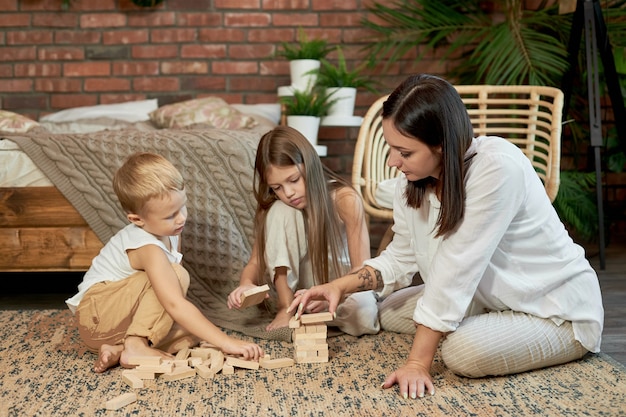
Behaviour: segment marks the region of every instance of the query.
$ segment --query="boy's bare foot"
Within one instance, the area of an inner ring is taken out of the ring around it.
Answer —
[[[280,309],[275,318],[267,327],[266,325],[266,331],[269,331],[288,326],[289,325],[289,321],[292,315],[286,312],[286,309]]]
[[[93,367],[94,372],[99,373],[105,372],[108,369],[119,364],[122,351],[125,347],[122,345],[113,345],[103,344],[100,348],[98,358],[95,363]]]
[[[128,368],[132,368],[135,366],[129,364],[129,358],[135,356],[158,356],[164,359],[172,359],[173,356],[161,350],[149,347],[147,338],[135,336],[130,336],[125,339],[119,362],[122,367]]]

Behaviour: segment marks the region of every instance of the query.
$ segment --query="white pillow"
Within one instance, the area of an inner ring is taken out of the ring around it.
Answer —
[[[145,100],[112,104],[108,104],[71,108],[41,117],[39,121],[56,122],[68,122],[83,119],[90,119],[103,117],[130,122],[146,121],[150,119],[149,113],[150,113],[158,108],[158,99]]]

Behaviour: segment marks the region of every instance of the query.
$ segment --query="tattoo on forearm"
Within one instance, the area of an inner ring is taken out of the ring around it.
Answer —
[[[368,268],[364,268],[355,272],[357,276],[361,283],[357,288],[359,291],[370,290],[377,290],[383,287],[384,285],[381,273],[377,270],[374,270],[374,277]]]

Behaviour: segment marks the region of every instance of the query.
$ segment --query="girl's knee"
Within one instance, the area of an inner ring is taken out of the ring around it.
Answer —
[[[181,265],[173,262],[172,266],[177,276],[184,293],[186,294],[190,285],[190,277],[188,271]]]

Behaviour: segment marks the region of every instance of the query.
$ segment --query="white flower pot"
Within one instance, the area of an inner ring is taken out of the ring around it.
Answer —
[[[290,60],[290,66],[291,86],[299,91],[305,92],[310,90],[315,84],[317,80],[317,74],[308,72],[320,69],[320,61],[311,59]]]
[[[313,116],[297,115],[288,115],[287,118],[287,125],[299,131],[312,145],[317,146],[317,139],[321,118]]]
[[[336,100],[327,111],[328,116],[353,116],[357,91],[357,89],[353,87],[328,87],[326,90],[330,100]]]

